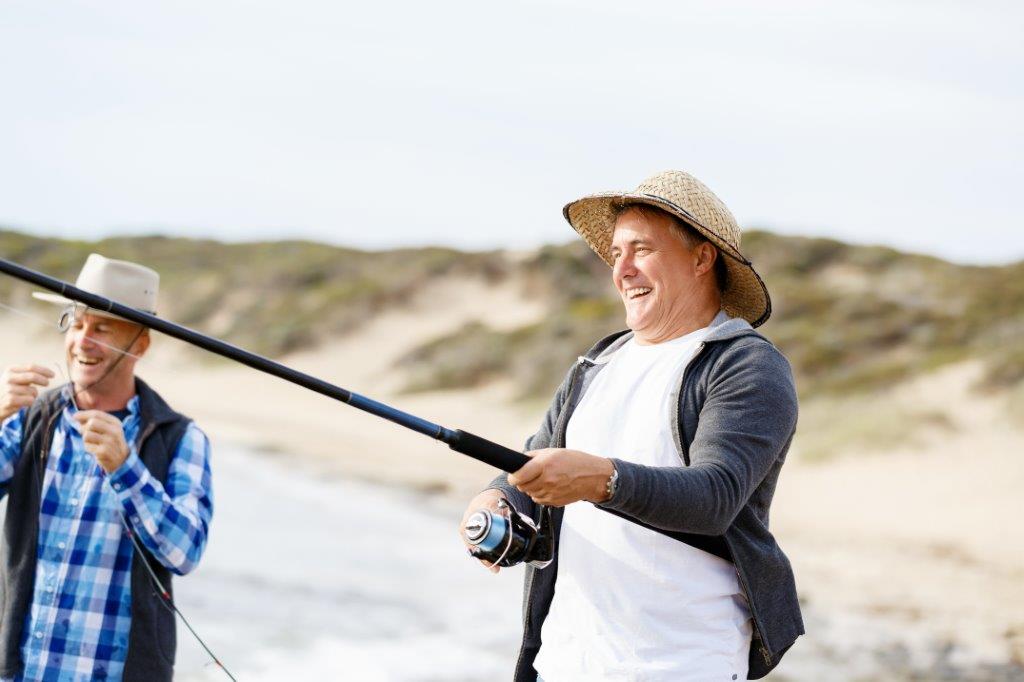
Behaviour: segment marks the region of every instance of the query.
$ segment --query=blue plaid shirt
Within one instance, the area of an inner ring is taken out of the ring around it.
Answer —
[[[122,424],[130,452],[122,467],[107,475],[93,456],[85,451],[78,424],[70,417],[77,411],[70,403],[58,420],[45,470],[40,510],[36,573],[32,603],[25,620],[22,637],[23,679],[52,681],[121,680],[127,652],[131,614],[130,571],[134,548],[122,525],[120,515],[127,519],[139,540],[156,559],[176,574],[186,574],[195,567],[204,550],[212,511],[212,498],[209,442],[202,430],[190,423],[170,463],[165,486],[152,477],[139,458],[136,446],[140,423],[137,395],[129,403]],[[0,497],[5,495],[20,453],[24,410],[5,420],[0,428]]]

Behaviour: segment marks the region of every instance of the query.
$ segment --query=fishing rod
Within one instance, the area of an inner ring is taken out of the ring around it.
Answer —
[[[113,314],[221,356],[311,390],[445,443],[453,450],[510,473],[514,472],[530,461],[526,455],[463,430],[447,428],[333,384],[220,340],[78,288],[68,283],[45,275],[0,257],[0,272],[51,291],[96,310]]]
[[[17,279],[34,284],[99,311],[110,313],[318,393],[445,443],[453,450],[509,473],[513,473],[530,461],[527,455],[463,430],[447,428],[291,368],[272,360],[148,313],[123,305],[0,257],[0,271]],[[474,547],[473,555],[503,566],[528,561],[539,567],[547,566],[553,555],[553,539],[550,534],[550,509],[540,504],[540,528],[507,505],[502,513],[495,514],[482,510],[470,518],[464,528],[467,538]],[[617,510],[596,506],[601,510],[648,529],[730,561],[731,556],[722,536],[712,536],[672,531],[652,526]]]

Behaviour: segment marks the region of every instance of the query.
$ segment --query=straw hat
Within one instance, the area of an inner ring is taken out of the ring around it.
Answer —
[[[157,272],[147,267],[132,262],[110,259],[94,253],[89,255],[75,283],[75,287],[119,303],[152,314],[156,314],[156,305],[159,286],[159,276]],[[73,305],[74,301],[57,294],[45,292],[33,292],[32,296],[37,299],[66,306]],[[116,319],[124,319],[104,311],[89,308],[88,313]]]
[[[665,171],[647,179],[631,192],[605,192],[591,195],[569,203],[563,208],[563,215],[594,251],[609,265],[614,265],[610,250],[617,211],[627,204],[646,204],[665,210],[709,239],[724,258],[727,269],[727,286],[722,295],[722,307],[731,317],[742,317],[756,327],[764,323],[771,315],[771,302],[766,286],[749,261],[740,251],[741,231],[734,217],[722,201],[696,178],[682,171]]]

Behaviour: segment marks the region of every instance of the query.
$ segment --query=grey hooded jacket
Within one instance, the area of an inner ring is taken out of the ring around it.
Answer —
[[[613,459],[620,478],[614,498],[603,505],[658,529],[708,536],[720,536],[737,570],[740,585],[748,600],[754,626],[748,677],[757,680],[769,672],[804,630],[791,565],[768,529],[770,507],[776,484],[796,427],[797,400],[791,368],[785,357],[745,321],[720,314],[712,324],[712,329],[683,373],[678,395],[678,415],[672,427],[680,457],[680,467],[654,467]],[[633,337],[627,330],[604,338],[575,364],[559,388],[538,432],[526,441],[526,450],[564,446],[568,421],[585,390],[619,347]],[[526,568],[524,591],[524,636],[515,675],[516,682],[533,682],[537,676],[532,664],[541,646],[541,628],[553,598],[558,567],[557,558],[545,569]],[[519,512],[536,516],[536,504],[508,483],[503,474],[489,486],[501,490]],[[556,544],[563,511],[555,508],[553,515]]]

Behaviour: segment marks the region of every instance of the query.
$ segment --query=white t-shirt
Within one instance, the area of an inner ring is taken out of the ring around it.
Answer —
[[[559,539],[556,591],[541,633],[542,644],[534,666],[545,682],[596,680],[662,681],[746,679],[751,632],[749,612],[732,563],[602,511],[585,502],[566,506]],[[677,408],[670,398],[686,367],[710,329],[706,328],[663,343],[643,346],[632,340],[617,350],[589,387],[568,424],[566,448],[653,466],[678,466],[682,465],[671,431]]]

